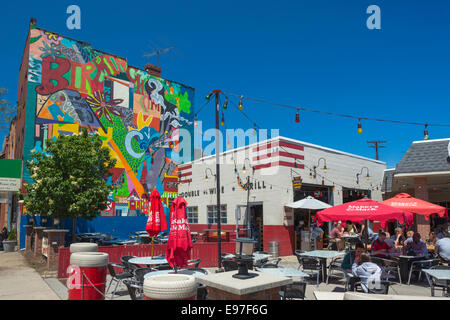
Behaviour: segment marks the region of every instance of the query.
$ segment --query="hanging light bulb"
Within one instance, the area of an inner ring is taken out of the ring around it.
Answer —
[[[294,167],[297,168],[297,162],[296,161],[298,160],[294,159]]]
[[[324,173],[328,172],[327,171],[327,168],[325,164],[323,169]]]
[[[361,118],[359,118],[358,127],[358,131],[357,129],[358,134],[361,134],[363,132],[361,122]]]
[[[429,125],[425,124],[424,136],[424,140],[429,140],[429,136],[427,128],[427,126]]]
[[[335,191],[335,186],[333,182],[332,191]]]
[[[208,180],[208,177],[206,173],[205,175],[205,182],[209,181]]]
[[[225,123],[223,111],[222,113],[221,124],[220,122],[221,126],[224,126]]]
[[[325,185],[324,180],[322,177],[322,186],[324,186]]]
[[[197,116],[195,113],[194,122],[194,127],[198,127],[198,123]]]
[[[228,105],[228,98],[225,98],[225,103],[224,101],[223,109],[226,110]]]
[[[310,179],[314,178],[313,177],[311,169],[310,172]]]
[[[247,173],[246,172],[245,163],[242,170],[243,174]]]
[[[242,100],[243,96],[241,96],[241,98],[239,102],[238,108],[241,112],[243,109]]]
[[[231,145],[228,139],[227,142],[227,148],[230,149],[231,147]]]
[[[257,127],[255,122],[254,125],[253,135],[256,136],[257,132]]]
[[[299,108],[297,108],[296,116],[295,119],[296,123],[299,123],[300,122],[299,115]]]
[[[371,179],[370,178],[369,172],[366,177],[367,180]]]
[[[204,98],[207,100],[209,100],[211,95],[211,93],[209,94]]]

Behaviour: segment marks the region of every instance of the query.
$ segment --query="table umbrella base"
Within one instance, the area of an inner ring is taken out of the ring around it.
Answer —
[[[241,280],[253,278],[259,275],[255,273],[249,273],[248,270],[248,266],[246,262],[248,259],[242,257],[242,255],[237,259],[235,260],[239,261],[238,265],[239,265],[238,273],[237,273],[231,276],[233,277]]]
[[[241,280],[250,279],[255,277],[259,275],[255,273],[251,273],[243,274],[238,273],[231,276],[234,278],[241,279]]]

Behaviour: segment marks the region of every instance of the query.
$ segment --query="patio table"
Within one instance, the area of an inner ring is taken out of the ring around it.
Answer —
[[[308,257],[319,258],[321,265],[322,269],[320,282],[321,281],[325,281],[327,277],[327,259],[335,259],[339,257],[345,256],[346,252],[344,251],[339,251],[319,250],[315,250],[311,251],[298,254],[301,256]]]
[[[449,297],[450,281],[450,270],[440,269],[424,269],[423,272],[429,275],[439,281],[445,281],[447,285],[446,294],[447,297]]]
[[[147,257],[137,257],[129,260],[128,261],[129,263],[139,265],[148,265],[146,266],[154,265],[167,264],[168,262],[165,258]]]
[[[282,276],[287,277],[297,277],[304,278],[309,277],[309,274],[305,273],[294,268],[278,267],[280,268],[257,268],[256,270],[260,272],[269,274]]]
[[[261,261],[265,260],[271,257],[273,255],[268,254],[254,253],[252,255],[254,262]],[[224,257],[224,258],[229,259],[231,259],[235,257],[235,254],[229,254],[225,256]]]
[[[195,277],[201,276],[205,276],[206,274],[203,273],[198,271],[190,270],[185,270],[181,269],[183,270],[178,270],[177,273],[173,270],[162,270],[154,271],[147,273],[144,275],[144,279],[151,276],[164,274],[178,274],[191,275]]]
[[[427,258],[423,256],[414,256],[400,255],[398,256],[391,256],[392,259],[397,260],[399,261],[399,265],[400,269],[401,277],[403,283],[407,283],[408,282],[409,274],[410,263],[414,261],[424,260]]]

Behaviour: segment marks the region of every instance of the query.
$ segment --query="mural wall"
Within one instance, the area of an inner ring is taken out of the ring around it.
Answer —
[[[181,127],[193,133],[194,105],[194,89],[181,84],[155,77],[142,70],[129,66],[125,59],[96,50],[86,43],[68,38],[31,26],[30,42],[27,103],[27,127],[34,122],[34,135],[26,135],[26,139],[33,139],[25,142],[25,160],[29,160],[30,147],[42,152],[48,139],[54,139],[60,135],[69,135],[76,134],[85,126],[90,132],[99,134],[105,147],[109,148],[112,157],[116,159],[117,163],[108,182],[117,188],[111,195],[107,210],[101,213],[108,216],[121,215],[134,216],[148,214],[148,203],[146,196],[156,187],[167,205],[177,194],[177,165],[180,158],[179,131]],[[28,182],[33,182],[27,173],[23,178]]]

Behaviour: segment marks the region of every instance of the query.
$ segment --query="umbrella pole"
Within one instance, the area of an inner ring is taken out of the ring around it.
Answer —
[[[152,241],[151,252],[151,256],[153,259],[153,251],[154,241],[154,237],[152,237]]]
[[[308,229],[310,229],[310,217],[311,211],[309,208],[308,213]]]

